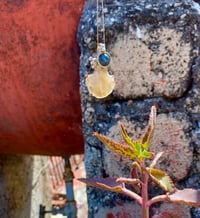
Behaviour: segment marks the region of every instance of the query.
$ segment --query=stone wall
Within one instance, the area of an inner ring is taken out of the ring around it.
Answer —
[[[133,138],[140,137],[147,123],[151,105],[156,105],[158,109],[158,121],[151,149],[155,151],[165,150],[165,154],[159,163],[159,167],[167,171],[175,182],[178,188],[189,187],[196,188],[200,187],[200,101],[200,62],[199,51],[200,41],[199,37],[200,27],[200,5],[194,1],[186,0],[182,1],[168,0],[107,0],[104,5],[107,49],[112,58],[110,69],[115,78],[116,84],[114,91],[109,97],[99,100],[90,95],[85,84],[86,75],[92,73],[88,57],[96,55],[96,0],[87,0],[79,27],[78,34],[78,39],[81,50],[80,71],[81,80],[80,84],[85,142],[85,160],[87,177],[128,176],[130,172],[130,162],[112,153],[92,135],[92,131],[97,131],[120,141],[119,128],[119,121],[124,123]],[[89,218],[134,217],[141,217],[137,204],[134,208],[131,201],[124,196],[88,187]],[[152,214],[159,210],[176,211],[182,218],[200,217],[200,210],[178,205],[165,204],[155,205],[151,212]],[[153,186],[150,190],[150,195],[161,192]]]
[[[47,157],[37,156],[5,155],[1,155],[0,158],[0,218],[39,218],[39,205],[42,204],[48,207],[46,208],[50,210],[51,197],[50,182],[48,170],[48,161]],[[50,217],[47,214],[45,217],[46,218]]]

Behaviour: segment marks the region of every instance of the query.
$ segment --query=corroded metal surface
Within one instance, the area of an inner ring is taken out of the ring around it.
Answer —
[[[84,0],[56,0],[52,1],[46,0],[2,0],[0,3],[0,153],[15,153],[38,154],[64,155],[74,153],[79,153],[83,151],[83,140],[81,126],[81,115],[79,89],[79,50],[76,41],[76,31],[82,11]]]

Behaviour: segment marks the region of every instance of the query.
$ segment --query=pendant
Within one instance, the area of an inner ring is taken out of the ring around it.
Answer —
[[[109,74],[108,69],[108,68],[111,58],[108,52],[106,52],[105,45],[106,44],[100,43],[98,46],[98,54],[97,58],[90,58],[92,69],[93,67],[93,74],[87,75],[86,80],[86,85],[90,94],[97,98],[104,98],[111,94],[115,86],[114,76]]]

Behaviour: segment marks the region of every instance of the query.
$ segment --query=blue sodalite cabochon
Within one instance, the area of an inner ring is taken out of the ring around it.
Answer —
[[[107,53],[101,53],[98,58],[99,63],[103,66],[105,67],[109,65],[110,61],[110,55]]]

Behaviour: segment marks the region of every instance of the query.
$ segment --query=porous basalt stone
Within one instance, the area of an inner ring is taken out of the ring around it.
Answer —
[[[192,140],[190,134],[191,128],[191,124],[189,118],[185,114],[177,113],[171,113],[167,114],[159,114],[154,136],[150,148],[151,150],[156,153],[162,150],[164,153],[157,165],[157,167],[161,169],[166,171],[175,181],[179,181],[185,178],[189,172],[193,158],[193,149],[191,145]]]
[[[106,208],[101,209],[96,213],[95,218],[101,218],[105,217],[107,218],[124,217],[122,218],[130,217],[130,214],[134,214],[135,217],[141,217],[141,210],[138,204],[134,203],[128,204],[119,204],[117,205],[111,209],[108,207],[104,207]]]
[[[191,0],[178,1],[174,0],[108,0],[104,2],[106,37],[106,47],[111,56],[110,71],[115,76],[116,86],[113,94],[104,99],[98,100],[90,95],[85,84],[85,77],[92,72],[89,60],[90,56],[96,57],[96,0],[87,0],[77,35],[81,50],[80,67],[80,87],[83,116],[83,127],[85,139],[85,161],[87,176],[91,178],[123,175],[129,176],[130,170],[128,161],[112,153],[91,134],[96,131],[118,140],[119,134],[118,121],[124,121],[133,137],[140,137],[147,123],[151,106],[155,104],[158,108],[158,125],[151,149],[157,151],[162,148],[166,153],[161,159],[158,167],[168,171],[175,181],[178,188],[191,187],[197,188],[197,182],[200,178],[199,158],[200,148],[199,144],[200,138],[200,109],[199,105],[200,97],[199,73],[200,69],[199,52],[200,40],[199,36],[200,30],[200,7],[198,3]],[[117,194],[88,187],[89,218],[96,217],[97,211],[103,211],[105,207],[115,208],[119,199],[123,200],[124,204],[128,204],[130,199]],[[159,194],[157,190],[150,190],[151,195]],[[190,217],[189,209],[185,209],[185,215]],[[102,41],[102,33],[99,40]],[[135,216],[130,214],[130,218]]]
[[[192,56],[198,56],[198,48],[199,41],[198,37],[199,27],[198,16],[195,16],[198,10],[193,1],[178,2],[158,1],[133,1],[124,3],[123,1],[107,1],[104,6],[106,33],[106,44],[108,52],[110,52],[112,58],[110,68],[111,73],[115,75],[116,85],[113,97],[118,98],[127,98],[154,97],[161,96],[169,98],[178,98],[184,95],[188,90],[191,84],[191,72]],[[79,27],[78,38],[82,49],[81,62],[81,86],[82,100],[86,99],[94,101],[94,98],[90,96],[84,82],[86,75],[92,73],[89,67],[89,56],[96,57],[96,20],[95,1],[88,1],[86,5],[82,19]],[[100,32],[99,37],[102,42],[102,33]]]
[[[123,35],[118,36],[116,41],[110,51],[112,56],[111,71],[114,74],[116,83],[115,94],[126,98],[127,97],[136,98],[146,96],[146,97],[155,96],[164,96],[170,98],[178,97],[182,96],[187,89],[190,81],[190,65],[189,67],[191,46],[190,44],[181,40],[182,36],[182,33],[166,27],[148,31],[148,27],[141,27],[137,26],[134,30],[129,31],[125,36]]]
[[[154,210],[157,213],[151,218],[160,218],[165,217],[164,214],[166,214],[166,217],[184,218],[192,218],[191,213],[190,215],[190,210],[189,206],[183,205],[172,203],[166,203],[166,202],[161,205],[161,206],[157,211],[155,207]],[[163,212],[163,217],[162,215]]]

